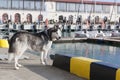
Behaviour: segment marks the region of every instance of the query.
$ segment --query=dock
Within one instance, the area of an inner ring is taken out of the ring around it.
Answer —
[[[24,66],[18,70],[14,70],[14,66],[13,62],[11,63],[7,63],[7,60],[0,60],[0,80],[87,80],[82,78],[81,78],[66,71],[64,71],[55,67],[52,66],[52,60],[48,59],[49,62],[48,65],[44,65],[40,64],[40,60],[39,56],[32,54],[28,52],[27,51],[24,55],[29,57],[29,59],[24,59],[20,60],[20,63]],[[0,54],[7,54],[7,49],[0,49]]]

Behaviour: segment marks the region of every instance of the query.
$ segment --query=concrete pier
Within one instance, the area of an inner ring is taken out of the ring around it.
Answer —
[[[7,61],[8,60],[0,60],[0,80],[87,80],[82,78],[81,78],[74,75],[66,71],[64,71],[60,69],[56,68],[52,66],[52,62],[49,58],[48,61],[49,61],[48,65],[44,66],[45,65],[40,64],[40,60],[39,56],[26,52],[24,55],[29,57],[29,59],[21,59],[20,62],[23,66],[18,70],[14,70],[14,66],[13,62],[8,64]],[[7,54],[7,49],[1,49],[0,47],[0,54]]]

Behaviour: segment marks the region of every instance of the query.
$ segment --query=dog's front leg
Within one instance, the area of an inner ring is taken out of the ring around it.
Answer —
[[[40,59],[42,64],[45,65],[44,58],[44,50],[43,52],[42,50]]]
[[[44,60],[45,64],[47,64],[47,60],[48,50],[46,50],[44,54]]]

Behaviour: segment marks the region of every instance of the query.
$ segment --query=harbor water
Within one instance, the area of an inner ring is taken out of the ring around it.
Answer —
[[[120,47],[117,47],[108,45],[98,44],[94,44],[85,42],[81,42],[79,43],[59,43],[53,44],[52,49],[54,52],[54,53],[61,54],[72,55],[81,57],[80,56],[91,58],[94,59],[101,60],[108,63],[119,66],[120,68]]]

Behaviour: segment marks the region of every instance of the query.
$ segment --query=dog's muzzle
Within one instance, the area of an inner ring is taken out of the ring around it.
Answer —
[[[61,37],[58,37],[57,40],[61,39]]]

